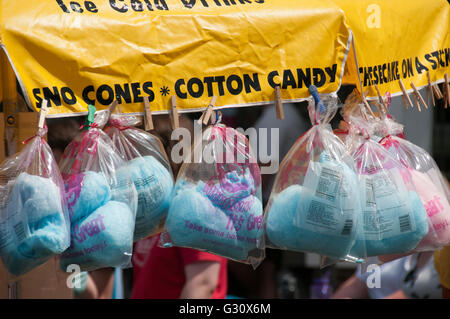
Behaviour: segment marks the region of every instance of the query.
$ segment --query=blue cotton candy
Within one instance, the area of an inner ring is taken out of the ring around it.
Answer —
[[[291,185],[273,198],[270,209],[267,213],[266,226],[266,235],[270,245],[275,248],[280,247],[299,251],[303,245],[302,234],[294,222],[297,208],[303,188],[299,185]]]
[[[239,242],[239,245],[244,246],[246,251],[250,252],[252,250],[257,248],[257,243],[261,240],[263,233],[263,210],[261,201],[255,196],[251,195],[236,203],[229,209],[224,211],[230,219],[234,221],[234,225]]]
[[[68,205],[72,223],[76,222],[85,218],[92,212],[103,205],[111,199],[111,191],[108,182],[103,174],[92,171],[88,171],[83,173],[71,176],[69,180],[66,180],[66,192],[68,200]]]
[[[111,193],[111,200],[114,201],[121,202],[127,205],[135,216],[136,214],[138,204],[137,199],[137,192],[135,187],[131,178],[130,171],[126,165],[118,169],[115,173],[115,177],[111,186],[110,185]]]
[[[375,238],[371,239],[365,236],[364,229],[358,230],[354,246],[351,251],[352,255],[369,257],[390,254],[397,254],[409,252],[414,249],[428,232],[429,229],[427,215],[421,200],[417,193],[413,191],[408,191],[406,204],[401,206],[397,203],[385,203],[385,207],[395,207],[395,213],[388,216],[384,214],[384,221],[390,217],[395,231],[393,236],[386,237],[381,233]],[[401,232],[400,227],[399,216],[410,215],[415,224],[415,231],[407,231]],[[381,213],[378,213],[378,218]]]
[[[134,215],[129,206],[121,202],[110,201],[97,209],[85,219],[76,223],[71,225],[72,233],[72,240],[70,248],[62,254],[60,263],[61,269],[65,271],[68,265],[73,264],[78,264],[83,271],[88,271],[108,267],[119,267],[128,264],[132,250],[132,241],[134,225]]]
[[[262,220],[261,222],[262,207],[261,202],[255,197],[249,198],[245,206],[250,211],[244,212],[240,212],[241,208],[236,206],[226,213],[213,205],[207,197],[191,188],[181,192],[173,198],[169,210],[166,221],[166,226],[171,238],[172,243],[177,246],[189,247],[203,250],[229,258],[237,260],[246,260],[249,256],[249,251],[256,249],[256,239],[261,233]],[[259,226],[251,223],[255,219]],[[250,214],[252,218],[247,226]]]
[[[161,227],[161,223],[169,207],[174,184],[171,172],[152,156],[145,156],[136,158],[128,162],[128,168],[133,182],[136,188],[138,195],[138,201],[134,239],[135,241],[146,237],[154,233]]]
[[[29,239],[26,240],[17,248],[21,254],[30,258],[38,258],[41,256],[58,254],[64,251],[69,245],[69,239],[68,228],[62,215],[60,214],[53,214],[55,215],[46,216],[37,223],[29,224],[32,235]]]
[[[34,175],[30,175],[26,173],[22,173],[18,177],[15,182],[13,189],[10,195],[7,209],[8,215],[14,214],[19,208],[27,218],[29,224],[39,223],[40,220],[45,217],[57,214],[62,214],[61,195],[61,191],[56,184],[49,179]],[[17,207],[21,205],[23,207]]]
[[[358,214],[360,213],[359,188],[357,177],[354,171],[341,162],[330,161],[324,151],[317,162],[310,162],[303,185],[291,185],[272,198],[268,211],[266,222],[266,234],[268,241],[268,246],[275,248],[283,248],[295,251],[316,253],[334,258],[345,258],[354,242]]]
[[[221,255],[227,255],[229,254],[239,259],[245,258],[243,249],[236,249],[237,240],[233,238],[237,235],[235,230],[226,214],[219,209],[213,206],[211,202],[203,195],[191,189],[188,189],[175,196],[172,200],[166,220],[165,224],[170,235],[171,241],[174,245],[178,246],[194,248],[208,251]]]
[[[48,178],[22,173],[17,178],[9,197],[6,209],[8,218],[3,225],[3,234],[1,234],[0,251],[2,260],[9,272],[17,276],[25,273],[42,264],[54,255],[62,253],[70,245],[70,239],[68,226],[61,202],[61,190]]]
[[[228,196],[232,197],[236,199],[242,199],[247,197],[255,193],[255,183],[250,171],[247,167],[243,174],[235,170],[225,173],[225,178],[220,181],[220,188],[221,192]]]
[[[266,224],[266,233],[270,246],[284,248],[295,251],[316,253],[336,258],[342,258],[346,256],[353,242],[352,232],[345,236],[341,235],[343,229],[342,227],[337,230],[331,230],[327,233],[323,232],[323,228],[318,228],[314,230],[307,228],[298,222],[301,214],[306,215],[313,200],[326,205],[327,203],[313,195],[309,190],[299,185],[291,185],[275,197],[268,213]],[[346,218],[339,212],[334,212],[335,218]]]
[[[185,181],[185,180],[180,179],[176,182],[173,193],[173,197],[177,196],[179,193],[184,192],[184,191],[189,189],[196,192],[203,193],[206,184],[202,181],[197,181],[197,183],[193,183]]]

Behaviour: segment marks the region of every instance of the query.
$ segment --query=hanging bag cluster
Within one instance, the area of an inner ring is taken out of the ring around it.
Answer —
[[[392,254],[399,254],[411,252],[415,248],[428,232],[429,228],[426,211],[416,190],[409,171],[381,145],[377,141],[380,137],[372,138],[373,131],[367,121],[359,117],[349,117],[350,130],[348,139],[352,140],[352,155],[355,161],[360,184],[362,209],[361,214],[363,222],[362,227],[358,229],[355,244],[351,251],[352,255],[364,257]]]
[[[37,135],[28,140],[26,145],[22,151],[7,159],[0,167],[0,255],[4,265],[10,273],[17,276],[25,274],[48,260],[53,256],[60,254],[70,246],[69,219],[64,198],[64,184],[51,150],[44,138],[48,128],[41,128]]]
[[[261,190],[261,177],[258,165],[245,136],[234,129],[225,126],[218,121],[213,125],[208,126],[196,139],[179,172],[175,186],[174,195],[171,202],[160,243],[164,247],[176,246],[189,247],[205,251],[238,261],[251,264],[256,267],[264,257],[264,250],[262,246],[262,215]]]
[[[169,205],[174,185],[173,176],[170,165],[162,145],[158,138],[147,132],[133,127],[141,123],[141,119],[133,115],[120,115],[112,114],[109,121],[110,126],[105,129],[105,133],[110,137],[119,153],[127,162],[131,177],[138,194],[138,201],[134,234],[134,241],[156,234],[161,232]]]
[[[403,127],[392,119],[384,115],[378,124],[377,128],[383,138],[379,141],[382,146],[409,171],[413,184],[426,210],[429,221],[429,230],[427,234],[415,249],[416,251],[431,250],[435,250],[450,244],[450,203],[449,205],[450,194],[448,186],[437,165],[429,153],[420,147],[396,135],[401,132]]]
[[[66,195],[71,222],[71,247],[62,255],[60,265],[64,271],[69,264],[78,264],[85,271],[108,267],[123,267],[130,264],[137,205],[137,193],[131,178],[126,162],[119,154],[110,138],[101,129],[106,123],[109,116],[108,110],[95,113],[95,108],[89,105],[89,114],[85,124],[77,137],[66,147],[60,162],[60,168],[65,184]]]
[[[354,241],[360,208],[358,181],[352,159],[348,153],[344,144],[338,137],[334,135],[329,122],[337,111],[337,97],[324,97],[321,101],[313,88],[316,108],[311,102],[308,108],[313,127],[297,140],[281,163],[265,213],[265,230],[266,246],[273,248],[315,253],[335,259],[346,259],[353,260],[349,253]]]

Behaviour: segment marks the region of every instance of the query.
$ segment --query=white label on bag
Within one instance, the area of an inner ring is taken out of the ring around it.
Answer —
[[[365,191],[363,195],[364,214],[364,229],[366,240],[378,240],[393,237],[405,233],[415,231],[415,226],[413,213],[411,205],[408,200],[408,192],[398,169],[392,169],[388,171],[384,171],[371,175],[362,175],[362,181],[365,186]]]
[[[337,235],[347,236],[350,235],[353,225],[352,210],[340,211],[334,206],[325,204],[325,203],[312,200],[306,215],[306,222],[302,226],[307,229],[306,225],[311,225],[316,227],[311,229],[317,231],[317,226],[327,232],[331,231]]]
[[[322,199],[326,200],[332,203],[336,203],[337,199],[341,192],[340,190],[343,178],[340,170],[332,166],[325,163],[310,162],[305,177],[304,181],[303,186],[308,189],[318,197]]]
[[[296,221],[299,227],[316,232],[331,234],[338,236],[348,236],[352,233],[354,209],[352,204],[348,202],[348,195],[343,186],[349,184],[344,182],[342,170],[339,170],[336,165],[327,165],[327,163],[310,162],[308,168],[303,185],[304,189],[304,193],[300,201],[300,205],[305,198],[311,198],[308,208],[301,204],[297,209],[297,216]],[[307,211],[300,211],[305,208]]]
[[[374,191],[373,182],[371,178],[366,178],[365,181],[364,186],[365,184],[365,204],[366,208],[376,208],[376,204],[374,195]]]
[[[161,199],[163,196],[163,188],[161,184],[154,175],[152,175],[145,178],[136,179],[134,182],[138,193],[138,207],[140,207],[140,212],[144,214],[138,214],[136,221],[138,224],[147,222],[146,215],[151,214],[161,203]]]
[[[14,213],[9,216],[8,217],[8,222],[12,230],[14,236],[14,240],[16,244],[17,245],[21,244],[24,240],[30,236],[30,233],[26,216],[18,211],[15,211]]]
[[[17,246],[21,244],[24,240],[30,236],[30,232],[26,216],[25,216],[17,211],[13,213],[8,215],[6,219],[2,220],[0,223],[0,249],[4,248],[12,243]]]
[[[342,179],[342,174],[338,171],[323,167],[320,175],[318,184],[316,190],[316,196],[320,197],[333,202],[336,202],[336,198],[339,194],[339,190],[341,185]]]

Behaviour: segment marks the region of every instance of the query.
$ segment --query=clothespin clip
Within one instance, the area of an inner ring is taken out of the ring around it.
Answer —
[[[114,100],[108,107],[109,112],[108,119],[109,121],[109,119],[116,109],[118,105],[118,101],[116,100]]]
[[[213,111],[215,112],[211,112],[211,114],[210,119],[212,124],[214,124],[216,121],[217,115],[217,111]]]
[[[428,109],[428,107],[424,100],[423,99],[420,93],[415,86],[414,83],[411,82],[411,86],[414,91],[414,95],[415,101],[417,105],[419,111],[421,111],[421,109],[419,103],[419,102],[423,104],[426,109]]]
[[[47,106],[48,104],[48,100],[44,99],[46,100],[43,100],[40,110],[39,115],[38,127],[39,129],[43,129],[44,128],[44,124],[45,120],[48,110]]]
[[[110,113],[110,114],[114,113],[114,112],[116,109],[118,105],[118,101],[116,100],[114,100],[109,106],[108,108]]]
[[[149,102],[149,98],[150,97],[146,96],[143,98],[144,102],[144,121],[145,131],[150,131],[154,129],[154,127],[152,119],[152,115]]]
[[[280,85],[278,85],[275,87],[276,105],[276,118],[279,119],[284,120],[284,115],[283,104],[281,96],[281,90]]]
[[[364,103],[362,104],[358,104],[360,113],[363,118],[367,121],[368,121],[367,113],[366,112],[367,107]]]
[[[435,95],[436,99],[441,99],[443,98],[443,94],[441,92],[439,88],[436,84],[432,84],[433,91]]]
[[[202,124],[207,125],[212,115],[213,108],[217,100],[217,96],[214,95],[211,100],[205,111],[202,114],[198,121],[198,124]],[[213,118],[213,122],[215,121]]]
[[[367,100],[366,97],[368,93],[368,91],[362,93],[362,100],[363,104],[369,112],[371,115],[371,116],[375,118],[376,117],[372,110],[370,105]],[[367,120],[367,115],[366,118]]]
[[[444,90],[443,98],[444,108],[447,109],[448,105],[448,101],[447,90]]]
[[[428,104],[430,102],[429,97],[431,97],[431,102],[433,106],[435,106],[435,102],[433,89],[431,83],[430,74],[428,70],[427,73],[427,78],[428,82],[427,91],[427,100]]]
[[[171,96],[171,100],[172,112],[171,114],[172,118],[172,127],[173,129],[177,129],[179,126],[179,119],[176,101],[176,96]]]
[[[381,95],[377,85],[375,85],[375,89],[376,89],[380,105],[381,104],[383,108],[383,110],[379,110],[380,114],[380,117],[383,113],[387,113],[387,106],[382,96]]]
[[[408,107],[407,105],[407,101],[404,94],[402,94],[401,97],[402,99],[402,103],[405,109],[409,108]]]
[[[118,104],[118,100],[116,98],[108,107],[108,121],[117,108]],[[85,123],[84,128],[88,127],[88,129],[93,122],[93,121],[89,124]],[[89,107],[91,106],[90,104]],[[94,112],[95,114],[95,111]],[[88,116],[89,118],[89,115]]]
[[[415,91],[414,93],[413,91],[413,96],[414,100],[419,112],[421,112],[421,110],[420,106],[418,102],[418,98]]]
[[[413,105],[411,100],[407,92],[406,91],[405,87],[401,79],[399,79],[399,85],[403,93],[403,101],[405,109],[409,108],[407,106],[407,104],[413,109]],[[406,104],[405,102],[405,98],[407,102],[408,103]]]
[[[446,96],[446,100],[444,101],[445,105],[445,108],[447,108],[450,103],[450,95],[449,78],[447,72],[444,76],[445,82],[444,87],[444,91]]]

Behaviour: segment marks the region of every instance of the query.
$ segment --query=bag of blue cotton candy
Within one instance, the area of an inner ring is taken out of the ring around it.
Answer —
[[[217,123],[206,128],[202,133],[201,137],[194,141],[194,147],[180,169],[164,227],[159,244],[164,247],[179,246],[202,250],[237,261],[249,264],[256,268],[263,259],[265,250],[263,241],[262,222],[261,177],[259,168],[250,148],[249,143],[245,136],[237,131],[222,124]]]
[[[143,130],[134,127],[142,122],[140,118],[134,115],[122,114],[112,114],[109,120],[109,125],[105,130],[119,152],[126,161],[134,184],[138,194],[138,201],[134,234],[134,241],[139,240],[160,233],[162,230],[174,187],[174,180],[170,164],[162,144],[157,137]]]
[[[43,264],[51,258],[62,253],[70,246],[69,218],[65,201],[63,181],[57,164],[50,148],[43,137],[48,129],[44,126],[35,137],[28,140],[23,150],[7,159],[0,168],[0,175],[5,184],[0,185],[0,255],[3,263],[8,271],[15,276],[23,275]]]
[[[357,233],[355,243],[351,255],[366,257],[384,255],[409,253],[414,250],[429,231],[429,223],[427,213],[414,185],[411,171],[395,158],[377,142],[370,138],[370,131],[363,129],[363,136],[357,137],[360,141],[351,154],[355,160],[361,193],[360,197],[362,209],[361,213],[364,221]],[[356,129],[351,127],[352,131]]]
[[[333,97],[325,97],[320,101],[327,107],[322,110],[314,108],[310,103],[308,107],[313,126],[297,140],[281,163],[264,216],[266,247],[302,252],[315,253],[329,258],[333,260],[343,260],[356,261],[348,255],[354,242],[360,208],[359,195],[359,185],[353,161],[345,146],[339,138],[335,136],[329,123],[337,109],[337,99]]]
[[[132,252],[133,238],[137,205],[137,194],[127,165],[118,152],[110,138],[99,128],[106,123],[107,110],[96,113],[95,122],[85,126],[78,136],[66,147],[60,162],[60,167],[64,179],[66,196],[71,223],[71,245],[60,258],[60,268],[65,271],[70,264],[78,264],[83,272],[108,267],[126,267],[130,265]]]

